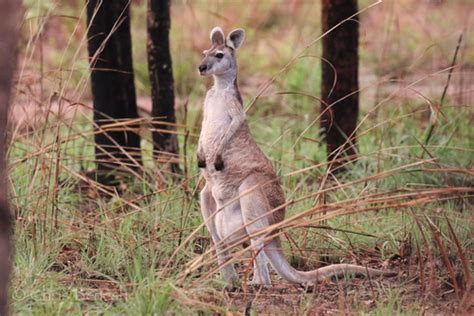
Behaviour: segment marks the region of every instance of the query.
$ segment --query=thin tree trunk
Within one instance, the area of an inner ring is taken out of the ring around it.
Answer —
[[[170,0],[148,0],[148,11],[147,18],[148,40],[147,44],[148,52],[148,61],[149,75],[151,83],[152,105],[152,114],[154,119],[153,128],[154,155],[158,162],[169,163],[172,172],[179,172],[179,165],[177,161],[179,150],[177,137],[175,133],[176,129],[176,120],[174,108],[174,85],[171,60],[169,39],[170,21]],[[172,124],[159,124],[163,121]]]
[[[348,21],[338,27],[323,38],[322,84],[321,88],[322,104],[322,117],[321,126],[326,137],[328,161],[332,161],[332,169],[336,170],[343,162],[333,161],[350,155],[349,160],[355,158],[356,152],[356,129],[358,113],[359,94],[358,77],[358,49],[359,25],[357,21]],[[322,0],[322,31],[325,32],[357,12],[357,0]],[[334,86],[334,68],[337,73],[337,80]]]
[[[0,315],[8,315],[8,290],[9,276],[11,265],[11,249],[10,238],[12,222],[8,202],[7,188],[6,155],[7,124],[8,108],[10,100],[11,86],[16,63],[16,50],[19,21],[19,4],[18,0],[4,0],[0,2],[0,104]]]
[[[106,125],[138,118],[132,61],[132,52],[130,28],[130,12],[129,8],[130,0],[89,0],[87,4],[88,30],[88,46],[91,69],[91,81],[94,109],[94,119],[97,129],[95,137],[95,151],[97,163],[97,172],[99,181],[106,184],[113,184],[113,177],[110,171],[125,171],[136,170],[141,167],[140,137],[138,132],[139,124],[129,124],[120,128],[114,127],[114,131],[107,131]]]

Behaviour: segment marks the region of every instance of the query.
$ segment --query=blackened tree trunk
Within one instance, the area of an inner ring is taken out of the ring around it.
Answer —
[[[151,84],[153,125],[153,131],[154,155],[158,162],[169,163],[172,172],[179,172],[179,164],[177,163],[179,150],[175,124],[176,120],[174,108],[174,83],[173,78],[169,39],[170,21],[170,0],[148,0],[147,26],[148,30],[148,65]]]
[[[355,18],[347,21],[323,37],[322,84],[321,88],[322,104],[322,117],[321,126],[326,137],[328,161],[332,162],[331,169],[336,171],[343,161],[345,156],[347,160],[354,159],[356,154],[356,129],[358,113],[359,94],[358,79],[358,49],[359,25]],[[357,0],[322,0],[322,29],[323,33],[357,12]],[[338,74],[334,85],[334,68]]]
[[[88,46],[91,70],[91,82],[94,111],[94,119],[97,129],[95,137],[95,151],[97,163],[97,172],[99,181],[106,184],[112,184],[114,179],[111,171],[127,171],[140,169],[141,163],[140,138],[137,124],[125,124],[129,121],[138,118],[132,62],[132,50],[131,45],[129,0],[115,0],[111,1],[89,0],[87,4],[88,30]]]
[[[7,177],[5,156],[6,154],[6,136],[8,108],[10,97],[12,80],[16,63],[16,50],[19,21],[19,8],[17,0],[5,0],[0,2],[0,103],[0,315],[8,315],[8,288],[11,259],[11,249],[10,238],[12,221],[9,209],[7,191]]]

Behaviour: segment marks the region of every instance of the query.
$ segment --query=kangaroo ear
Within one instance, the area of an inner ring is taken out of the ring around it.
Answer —
[[[224,43],[224,34],[223,30],[219,27],[218,28],[217,26],[213,28],[210,33],[210,37],[212,44],[219,45],[225,44]]]
[[[234,49],[238,49],[242,44],[245,38],[245,32],[243,29],[239,28],[238,28],[229,33],[226,41],[226,45]]]

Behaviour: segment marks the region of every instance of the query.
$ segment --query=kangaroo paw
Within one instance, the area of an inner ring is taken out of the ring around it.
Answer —
[[[206,162],[205,160],[201,160],[199,159],[197,163],[199,169],[200,168],[206,168]]]
[[[221,156],[219,155],[218,154],[214,163],[214,166],[216,171],[220,171],[224,169],[224,163]]]

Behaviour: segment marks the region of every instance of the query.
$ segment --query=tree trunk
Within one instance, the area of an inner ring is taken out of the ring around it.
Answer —
[[[113,184],[114,179],[111,171],[127,171],[136,170],[141,167],[141,158],[139,128],[139,124],[123,124],[128,120],[138,118],[132,61],[132,54],[130,26],[129,0],[116,0],[112,1],[91,0],[87,1],[88,32],[88,47],[91,70],[91,82],[94,110],[94,122],[96,126],[95,143],[95,150],[98,180],[105,184]],[[115,123],[121,123],[120,127],[109,127]]]
[[[321,88],[322,104],[322,117],[321,126],[327,142],[327,156],[333,170],[337,170],[343,162],[345,156],[348,161],[354,159],[356,154],[356,127],[357,123],[359,95],[358,78],[358,49],[359,25],[357,21],[347,21],[323,37],[322,84]],[[357,12],[357,0],[322,0],[322,29],[323,33]],[[337,74],[334,84],[334,68]]]
[[[7,121],[9,101],[10,101],[11,87],[14,71],[16,64],[16,50],[19,21],[19,9],[18,0],[4,0],[0,2],[0,104],[0,315],[8,315],[8,288],[11,259],[11,249],[10,238],[12,222],[8,204],[7,185],[6,158]]]
[[[179,150],[177,137],[175,133],[176,129],[176,120],[174,108],[174,85],[169,41],[170,19],[170,0],[148,0],[147,17],[148,40],[147,44],[148,52],[148,61],[149,75],[151,83],[153,128],[154,157],[160,162],[169,164],[172,172],[179,172],[179,165],[177,161]]]

